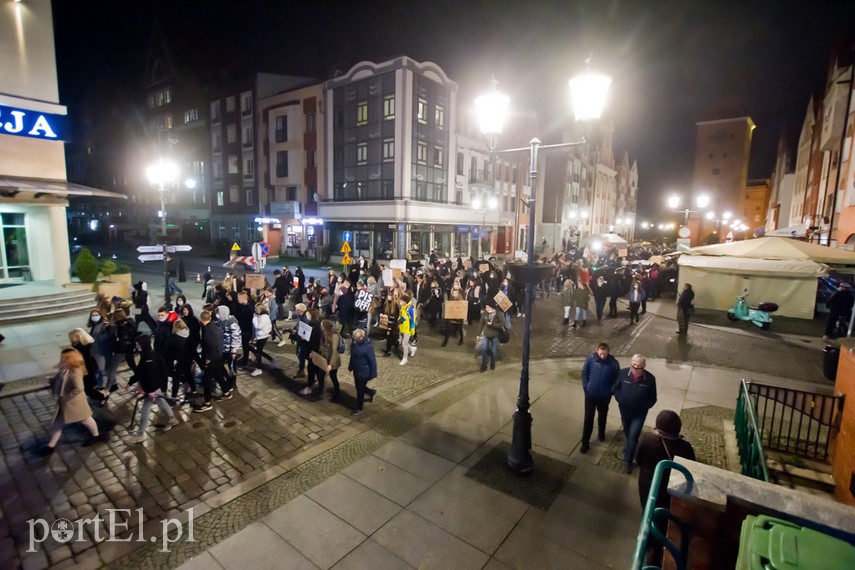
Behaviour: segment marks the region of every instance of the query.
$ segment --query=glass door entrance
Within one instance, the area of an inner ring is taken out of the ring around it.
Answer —
[[[1,213],[0,218],[0,232],[2,232],[3,246],[0,250],[0,282],[15,281],[24,281],[31,280],[25,221],[27,216],[23,213]]]

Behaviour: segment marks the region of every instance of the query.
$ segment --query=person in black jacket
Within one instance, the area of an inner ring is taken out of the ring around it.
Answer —
[[[830,296],[826,303],[829,313],[826,324],[823,340],[828,340],[834,337],[834,330],[837,323],[838,319],[842,318],[846,321],[850,320],[855,297],[852,292],[850,284],[845,282],[841,282],[837,291]]]
[[[580,451],[584,453],[588,453],[590,440],[593,430],[593,426],[595,411],[598,415],[598,441],[604,441],[608,409],[611,400],[612,388],[618,376],[620,368],[618,361],[609,352],[611,347],[606,343],[600,343],[597,347],[596,351],[587,357],[582,370],[582,384],[584,395],[584,406],[585,410],[582,439]]]
[[[238,366],[245,368],[248,364],[249,355],[251,354],[250,343],[254,336],[253,323],[253,318],[255,314],[254,305],[250,304],[247,292],[240,292],[237,297],[237,304],[235,308],[234,315],[237,321],[241,331],[241,341],[242,357],[238,362]]]
[[[156,324],[150,313],[148,305],[148,298],[147,283],[140,281],[133,285],[132,297],[133,305],[133,311],[137,328],[138,329],[140,322],[144,322],[148,325],[151,332],[155,332]]]
[[[639,467],[639,478],[638,482],[639,498],[643,510],[651,490],[653,474],[656,466],[661,460],[672,460],[678,456],[695,461],[695,454],[692,444],[680,434],[682,424],[679,415],[671,410],[663,410],[657,415],[654,431],[642,433],[637,448],[635,460]],[[657,507],[668,507],[670,500],[667,491],[668,476],[666,475],[660,483],[660,487],[655,491],[657,495],[656,503]]]
[[[317,309],[312,308],[307,310],[301,321],[310,327],[310,335],[308,341],[300,338],[298,342],[303,342],[305,353],[307,360],[307,386],[299,392],[301,395],[310,396],[314,390],[318,375],[321,373],[311,360],[310,356],[312,352],[319,352],[322,338],[322,332],[320,326],[320,315]]]
[[[351,415],[357,415],[363,412],[363,403],[366,396],[369,402],[373,402],[377,390],[367,388],[367,383],[377,377],[377,365],[373,345],[363,329],[356,329],[352,335],[351,352],[348,368],[352,373],[357,392],[356,407],[352,410]]]
[[[138,396],[143,399],[139,426],[137,432],[129,438],[129,443],[142,443],[146,437],[145,431],[149,424],[151,407],[155,403],[161,412],[166,415],[167,421],[163,427],[162,431],[168,431],[178,423],[163,393],[166,389],[167,377],[166,372],[163,368],[163,361],[152,349],[149,337],[143,334],[136,337],[135,342],[140,352],[140,362],[136,371]]]
[[[683,290],[676,301],[677,307],[678,335],[686,335],[687,333],[690,317],[694,307],[692,302],[695,296],[691,284],[686,283]]]
[[[355,297],[350,287],[351,283],[345,280],[340,289],[341,293],[336,302],[338,320],[341,325],[341,334],[343,338],[350,338],[350,333],[354,326],[355,312]]]
[[[167,341],[166,352],[167,373],[172,379],[172,386],[171,395],[173,399],[177,398],[180,387],[184,386],[187,390],[192,381],[191,369],[192,361],[192,355],[187,349],[190,333],[189,327],[180,319],[173,322],[172,333]]]
[[[218,383],[223,393],[221,399],[230,399],[233,394],[232,388],[225,377],[223,354],[224,346],[224,339],[222,331],[213,320],[211,312],[203,310],[200,314],[202,345],[202,358],[205,363],[203,378],[203,385],[204,403],[194,408],[194,412],[204,412],[212,410],[212,403],[214,384]]]
[[[613,393],[618,404],[626,443],[624,450],[624,457],[626,472],[631,473],[637,445],[641,431],[649,409],[657,402],[656,380],[654,375],[645,370],[646,358],[641,354],[634,354],[631,360],[631,366],[620,371],[613,388]]]

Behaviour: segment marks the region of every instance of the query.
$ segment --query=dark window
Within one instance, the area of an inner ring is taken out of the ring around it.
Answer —
[[[276,117],[275,128],[275,141],[278,143],[285,142],[288,140],[287,131],[287,116],[286,115]]]
[[[288,176],[288,160],[287,151],[279,151],[276,155],[276,175],[281,178]]]
[[[306,114],[306,132],[311,133],[315,132],[316,128],[316,114]]]

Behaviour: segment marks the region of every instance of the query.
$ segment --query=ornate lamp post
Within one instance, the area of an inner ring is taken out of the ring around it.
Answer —
[[[583,145],[585,140],[566,144],[543,145],[539,139],[533,138],[529,147],[498,151],[504,153],[529,151],[530,155],[530,180],[531,196],[525,201],[529,214],[529,228],[527,234],[527,259],[525,264],[508,264],[512,279],[525,284],[524,310],[525,314],[521,373],[517,408],[515,413],[511,445],[506,464],[517,473],[526,474],[533,470],[533,460],[531,454],[531,416],[529,412],[529,366],[532,324],[533,285],[551,274],[552,265],[535,263],[534,258],[535,203],[537,191],[538,165],[538,150],[565,148]],[[576,121],[596,119],[600,117],[611,80],[609,76],[587,70],[569,81]],[[488,138],[488,144],[495,145],[500,135],[509,101],[508,97],[498,92],[494,81],[490,92],[475,101],[482,133]]]

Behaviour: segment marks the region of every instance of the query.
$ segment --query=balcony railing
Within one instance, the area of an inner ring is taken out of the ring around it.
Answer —
[[[826,395],[754,383],[746,383],[746,389],[752,396],[762,445],[768,450],[772,450],[826,462],[829,456],[830,438],[839,425],[844,403],[844,395]]]
[[[758,427],[756,412],[756,398],[749,392],[749,383],[742,379],[739,394],[737,401],[734,423],[736,434],[742,474],[757,479],[768,482],[769,478],[765,455],[761,441],[761,433]]]
[[[471,170],[469,174],[469,183],[491,184],[491,174],[489,170]]]

